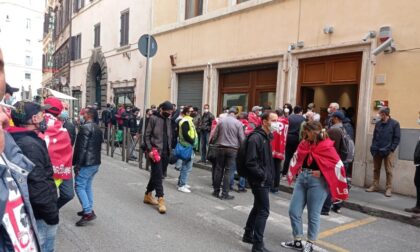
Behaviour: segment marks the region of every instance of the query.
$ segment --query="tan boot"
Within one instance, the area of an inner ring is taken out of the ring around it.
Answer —
[[[152,192],[148,192],[150,193],[145,194],[144,198],[144,202],[145,204],[158,205],[158,201],[152,196]]]
[[[165,202],[163,198],[164,197],[159,197],[158,200],[158,209],[159,213],[164,214],[166,213],[166,209]]]
[[[391,189],[386,189],[385,196],[387,197],[391,197],[392,196],[392,192]]]
[[[374,192],[378,191],[378,188],[374,185],[373,185],[367,189],[366,188],[366,192]]]

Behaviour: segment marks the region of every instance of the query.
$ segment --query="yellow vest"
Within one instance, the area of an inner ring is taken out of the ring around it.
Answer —
[[[188,122],[189,126],[189,129],[188,134],[191,139],[194,139],[194,145],[195,147],[198,143],[198,139],[197,134],[194,123],[193,122],[193,118],[189,116],[184,116],[182,120],[179,123],[179,139],[180,143],[184,146],[191,146],[191,144],[186,141],[183,136],[182,131],[182,125],[184,122]]]

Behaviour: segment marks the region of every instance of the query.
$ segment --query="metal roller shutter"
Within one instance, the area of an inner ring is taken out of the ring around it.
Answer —
[[[197,107],[201,109],[202,105],[203,85],[203,78],[204,72],[193,72],[195,73],[178,74],[178,99],[177,104],[178,106],[185,105],[190,105],[194,107]]]

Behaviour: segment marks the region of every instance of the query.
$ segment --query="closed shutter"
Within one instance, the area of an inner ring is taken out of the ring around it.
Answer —
[[[202,99],[203,91],[203,78],[204,72],[197,72],[195,73],[179,74],[178,79],[178,99],[177,104],[178,106],[185,105],[192,105],[190,106],[201,108],[203,103]]]

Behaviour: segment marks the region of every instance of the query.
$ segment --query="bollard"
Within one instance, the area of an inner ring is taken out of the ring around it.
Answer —
[[[142,169],[143,157],[143,151],[141,147],[142,147],[142,142],[141,140],[143,139],[141,133],[139,136],[139,157],[138,155],[139,168]]]
[[[115,145],[116,130],[116,126],[112,126],[111,142],[111,155],[112,159],[114,157]]]
[[[125,160],[125,156],[126,146],[126,142],[127,128],[125,127],[123,127],[123,142],[121,154],[123,163]]]

